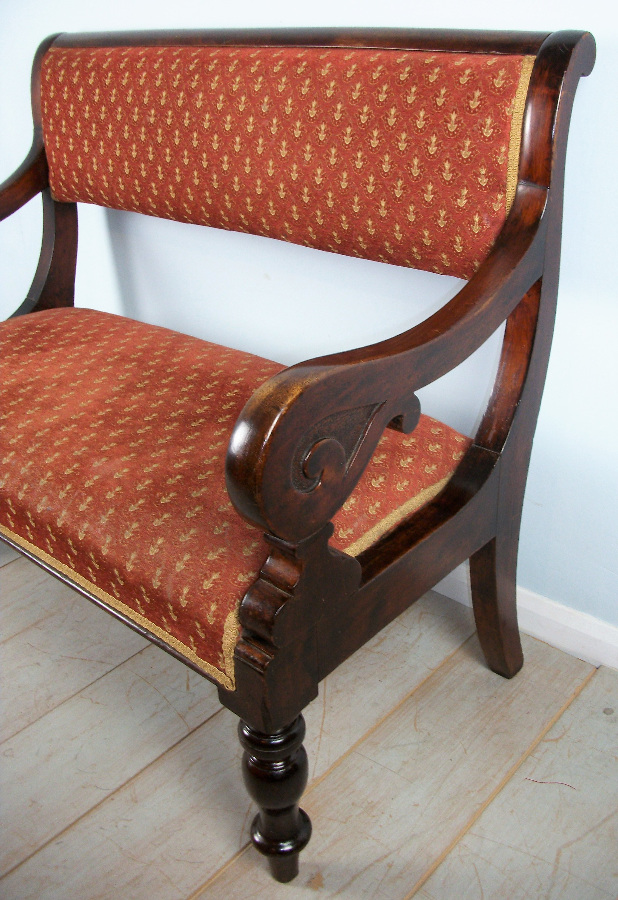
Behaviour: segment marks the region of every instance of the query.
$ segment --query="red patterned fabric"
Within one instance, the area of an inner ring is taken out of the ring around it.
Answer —
[[[384,433],[373,456],[356,488],[333,520],[335,530],[331,543],[339,549],[356,556],[382,536],[395,528],[398,523],[432,499],[445,485],[471,443],[470,439],[430,417],[423,415],[413,433],[408,436],[389,430]]]
[[[166,46],[162,47],[50,48],[42,63],[43,126],[53,194],[59,200],[89,202],[173,219],[270,236],[326,250],[469,278],[490,249],[503,223],[514,183],[530,57],[373,49]]]
[[[260,531],[240,518],[229,502],[224,484],[224,459],[233,425],[246,400],[261,383],[281,369],[278,364],[163,329],[85,309],[62,309],[16,318],[0,326],[0,531],[8,536],[171,645],[226,688],[234,688],[233,653],[238,631],[237,611],[243,595],[258,573],[268,553]],[[470,441],[425,416],[410,437],[387,432],[363,478],[335,521],[334,545],[356,554],[438,491]]]

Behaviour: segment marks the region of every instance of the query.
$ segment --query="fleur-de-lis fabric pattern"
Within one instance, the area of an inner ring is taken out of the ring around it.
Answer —
[[[274,237],[315,248],[468,278],[478,269],[504,223],[515,189],[524,101],[533,57],[353,48],[156,46],[150,47],[50,48],[42,64],[42,117],[52,191],[56,200],[88,202],[167,218]]]
[[[59,309],[16,318],[0,326],[0,531],[174,648],[224,687],[234,689],[234,648],[238,637],[238,606],[266,559],[267,548],[260,530],[243,520],[231,505],[225,489],[224,462],[231,431],[243,405],[256,388],[283,367],[270,361],[157,327],[86,309]],[[466,437],[424,416],[411,436],[387,431],[361,481],[335,520],[334,546],[355,555],[438,492],[471,442]]]
[[[2,393],[0,494],[2,498],[1,524],[77,575],[100,596],[174,646],[229,687],[237,625],[233,608],[225,599],[226,591],[242,595],[248,586],[246,572],[261,564],[259,534],[236,515],[224,488],[223,463],[231,429],[249,394],[282,366],[248,355],[130,320],[83,309],[67,309],[23,316],[2,324],[1,389]],[[236,570],[229,560],[237,553],[246,563]],[[232,522],[236,529],[234,543],[228,537]]]

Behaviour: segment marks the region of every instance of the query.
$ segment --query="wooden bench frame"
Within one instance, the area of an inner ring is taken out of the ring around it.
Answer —
[[[450,571],[469,557],[474,613],[481,644],[491,670],[511,678],[523,663],[516,616],[515,579],[521,509],[532,443],[548,361],[557,296],[566,140],[577,81],[593,69],[595,53],[593,37],[583,32],[532,33],[372,30],[152,32],[121,34],[52,36],[41,45],[34,62],[32,88],[34,139],[30,153],[16,172],[0,188],[0,219],[6,218],[40,192],[43,199],[43,243],[31,291],[15,315],[73,305],[77,241],[77,204],[55,202],[50,193],[40,110],[40,65],[48,46],[93,46],[179,44],[404,48],[442,51],[532,54],[536,56],[525,108],[518,180],[514,202],[497,242],[473,278],[438,312],[404,334],[363,349],[332,355],[285,370],[248,402],[232,436],[227,461],[228,492],[238,510],[264,530],[271,554],[240,605],[241,634],[235,653],[237,690],[218,689],[222,703],[239,715],[245,783],[261,810],[253,826],[254,844],[269,857],[274,877],[287,882],[298,872],[298,854],[310,838],[310,822],[298,805],[307,777],[302,710],[317,695],[319,682]],[[499,368],[491,399],[470,447],[447,487],[431,502],[354,559],[328,547],[332,517],[348,497],[387,425],[409,433],[417,422],[420,408],[414,391],[448,372],[471,354],[506,320],[506,326]],[[190,665],[185,658],[112,608],[104,609]],[[59,572],[52,572],[101,607],[104,603]]]

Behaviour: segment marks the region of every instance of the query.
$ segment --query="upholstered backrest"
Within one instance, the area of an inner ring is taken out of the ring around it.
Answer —
[[[88,202],[183,221],[271,236],[317,248],[470,278],[492,245],[506,217],[515,189],[523,111],[533,56],[356,48],[349,47],[171,46],[50,47],[42,62],[42,117],[52,192],[57,200]]]

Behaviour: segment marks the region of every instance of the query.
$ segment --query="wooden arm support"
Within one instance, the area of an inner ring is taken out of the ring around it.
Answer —
[[[60,204],[53,200],[49,189],[48,166],[41,130],[35,123],[34,140],[30,151],[22,164],[0,187],[0,221],[10,216],[40,193],[43,201],[43,231],[41,251],[36,271],[26,298],[11,317],[43,309],[73,305],[74,285],[77,246],[77,213],[76,204]]]
[[[26,298],[11,318],[17,316],[46,309],[73,306],[77,252],[77,205],[73,203],[58,203],[52,197],[48,187],[42,191],[43,209],[43,230],[41,250],[36,271]]]
[[[22,164],[0,187],[0,221],[11,215],[41,192],[43,203],[43,231],[41,251],[36,271],[27,296],[10,318],[39,310],[73,305],[75,273],[77,252],[77,204],[57,203],[52,197],[49,189],[47,160],[43,143],[39,132],[35,128],[35,137],[31,150]]]
[[[43,230],[41,250],[36,271],[26,298],[11,317],[50,308],[72,306],[74,298],[74,287],[77,251],[77,206],[73,203],[57,203],[52,197],[49,189],[47,162],[44,148],[35,131],[35,140],[32,148],[24,162],[9,179],[0,186],[0,220],[8,217],[24,205],[38,193],[42,193],[43,209]]]
[[[24,162],[0,187],[0,221],[10,216],[38,194],[42,193],[43,207],[43,231],[41,251],[36,271],[26,298],[13,316],[50,308],[73,305],[77,246],[77,208],[75,203],[58,203],[52,198],[49,187],[48,166],[44,145],[41,121],[40,81],[42,60],[45,53],[59,35],[52,35],[39,45],[33,64],[31,87],[31,97],[34,126],[34,134],[32,146]]]
[[[42,136],[36,133],[33,144],[25,160],[13,174],[0,185],[0,222],[11,215],[48,186],[48,170]]]
[[[43,41],[38,49],[33,62],[31,82],[31,102],[34,127],[34,134],[31,148],[24,161],[14,173],[0,185],[0,221],[14,213],[36,195],[49,187],[48,166],[45,152],[41,119],[40,83],[42,58],[59,35],[54,34]]]
[[[415,328],[391,340],[359,350],[310,361],[288,369],[266,383],[250,400],[238,421],[230,443],[227,462],[228,493],[241,514],[291,543],[303,540],[326,524],[353,490],[388,423],[407,433],[416,426],[421,407],[413,392],[449,371],[475,351],[510,314],[542,272],[544,227],[542,218],[547,191],[535,186],[523,185],[498,245],[476,275],[448,305]]]
[[[323,528],[352,492],[384,431],[389,424],[408,433],[415,427],[421,409],[413,392],[450,371],[470,355],[510,316],[533,285],[550,269],[557,272],[560,240],[547,239],[548,228],[561,214],[566,138],[574,93],[579,77],[590,72],[594,63],[594,42],[590,35],[577,32],[551,34],[540,49],[533,71],[524,122],[520,176],[513,207],[495,246],[475,276],[448,304],[424,322],[395,338],[364,348],[317,359],[294,366],[267,382],[250,400],[239,418],[230,443],[226,468],[228,491],[238,511],[250,520],[288,542],[298,543]],[[557,283],[551,285],[554,303]],[[500,407],[494,395],[492,409]]]
[[[43,231],[41,251],[36,271],[26,298],[11,317],[49,308],[73,305],[77,246],[77,204],[61,204],[54,201],[49,190],[48,167],[41,131],[35,124],[35,133],[31,150],[22,164],[0,187],[0,221],[11,215],[41,192],[43,203]]]

